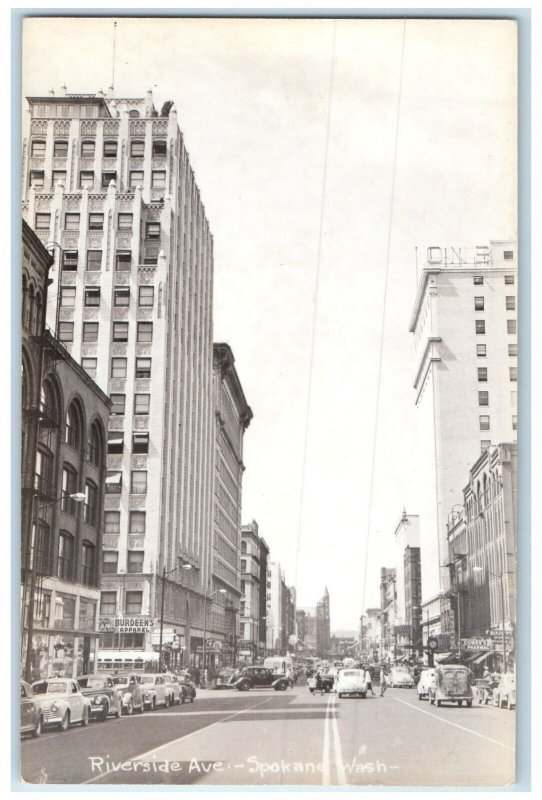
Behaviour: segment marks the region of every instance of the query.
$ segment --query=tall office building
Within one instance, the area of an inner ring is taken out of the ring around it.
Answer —
[[[447,549],[446,535],[448,516],[454,505],[461,502],[465,476],[484,450],[492,444],[516,441],[517,335],[516,287],[517,279],[517,245],[515,241],[492,241],[489,245],[472,248],[450,248],[430,247],[420,279],[409,328],[414,336],[416,363],[414,380],[415,398],[418,414],[417,460],[420,468],[419,512],[423,602],[434,623],[435,599],[448,588]],[[431,628],[438,633],[438,624]]]
[[[316,609],[317,629],[317,651],[323,655],[329,652],[330,646],[330,599],[327,587],[325,587],[324,595],[317,603]]]
[[[254,521],[241,527],[241,599],[240,614],[241,638],[239,654],[245,649],[244,656],[249,654],[254,658],[262,654],[265,649],[266,595],[266,572],[269,549],[263,538],[259,535],[258,524]]]
[[[150,91],[144,98],[67,94],[63,88],[60,96],[29,97],[23,152],[23,213],[44,243],[51,243],[55,253],[48,320],[69,352],[112,398],[108,442],[101,618],[104,650],[145,651],[148,661],[156,658],[158,622],[164,588],[163,645],[186,654],[202,645],[203,593],[210,583],[212,562],[214,439],[212,312],[213,290],[213,240],[172,102],[156,110]]]

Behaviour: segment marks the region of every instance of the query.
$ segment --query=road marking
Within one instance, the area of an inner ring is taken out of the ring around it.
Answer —
[[[337,722],[337,717],[336,713],[330,716],[333,734],[333,740],[335,756],[335,764],[339,786],[348,784],[346,777],[339,734]],[[331,711],[336,712],[336,696],[333,694],[333,701]]]
[[[208,731],[213,727],[242,714],[245,712],[264,704],[272,698],[267,697],[265,700],[243,709],[234,712],[204,728],[202,728],[169,741],[140,755],[124,759],[124,761],[139,761],[148,760],[152,754],[158,753],[159,751],[176,744],[193,736],[199,733],[203,730]],[[113,773],[101,773],[81,783],[82,785],[94,783],[96,781]]]
[[[395,701],[402,703],[412,708],[417,711],[437,720],[479,737],[500,746],[513,752],[515,752],[515,747],[510,746],[476,731],[467,727],[443,718],[435,714],[422,709],[415,705],[399,698],[393,697]]]
[[[329,786],[331,782],[330,777],[330,762],[329,729],[329,711],[331,700],[331,694],[326,705],[326,713],[324,723],[323,751],[322,758],[322,786]]]
[[[300,708],[293,706],[286,708],[279,708],[261,709],[257,714],[307,714],[322,713],[325,709],[319,705],[311,708]],[[152,712],[152,718],[161,717],[167,718],[172,717],[199,716],[203,716],[220,715],[228,712],[225,710],[221,711],[217,710],[210,711],[169,712]],[[335,713],[335,708],[330,710]],[[247,711],[248,709],[243,710]]]

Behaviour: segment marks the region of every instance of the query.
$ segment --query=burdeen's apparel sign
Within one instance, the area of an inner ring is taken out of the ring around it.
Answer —
[[[116,617],[114,618],[102,618],[100,621],[100,630],[103,631],[121,633],[147,633],[151,632],[155,625],[155,619],[148,617]]]

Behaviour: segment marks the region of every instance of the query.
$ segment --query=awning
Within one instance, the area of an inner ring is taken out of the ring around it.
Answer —
[[[158,661],[159,656],[158,652],[154,651],[106,650],[98,650],[98,659],[102,661],[122,662],[125,661]]]
[[[123,473],[119,472],[107,477],[106,478],[105,483],[108,484],[118,484],[121,482],[122,474]]]
[[[438,662],[439,663],[443,660],[447,658],[452,654],[449,653],[435,653],[434,656],[434,660]]]
[[[495,654],[495,651],[489,651],[485,653],[484,653],[476,658],[473,662],[473,664],[479,664],[486,660],[489,657],[494,654]]]
[[[473,653],[465,659],[468,662],[474,661],[476,659],[481,655],[482,651],[477,651]]]

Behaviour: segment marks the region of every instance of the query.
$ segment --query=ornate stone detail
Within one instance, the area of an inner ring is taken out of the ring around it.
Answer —
[[[95,211],[96,210],[102,210],[104,204],[106,200],[106,194],[99,194],[101,195],[96,195],[89,197],[88,204],[89,210]]]
[[[113,343],[111,346],[111,356],[126,356],[127,352],[127,343]]]
[[[160,209],[153,207],[149,207],[147,210],[147,221],[160,221]],[[147,250],[153,246],[151,245],[147,245]]]
[[[131,460],[131,469],[147,469],[147,455],[132,455]]]
[[[87,321],[99,319],[99,307],[85,307],[83,310],[83,319]]]
[[[152,158],[152,168],[155,169],[165,169],[166,167],[166,160],[163,158]]]
[[[81,348],[81,356],[97,356],[97,343],[82,343]]]
[[[58,120],[54,122],[54,135],[61,135],[65,136],[69,135],[70,125],[70,120]]]
[[[154,283],[154,270],[151,272],[143,271],[140,267],[138,271],[139,284],[147,285]]]
[[[115,416],[110,417],[109,422],[109,430],[122,431],[124,430],[124,416],[115,415]]]
[[[93,170],[94,166],[94,158],[80,158],[79,163],[79,169],[82,170]]]
[[[107,455],[107,470],[121,470],[122,466],[123,456],[119,454],[114,455]]]
[[[167,120],[153,120],[152,131],[153,136],[162,136],[167,134]]]
[[[45,120],[33,120],[31,124],[31,134],[45,135],[47,131],[48,122]]]
[[[97,123],[94,121],[82,121],[80,129],[81,135],[95,135],[97,128]]]
[[[131,549],[135,549],[144,548],[145,544],[145,537],[139,535],[137,536],[128,534],[128,547]]]
[[[126,383],[125,379],[111,379],[109,388],[111,392],[124,392],[125,390]]]
[[[111,210],[109,210],[107,220],[107,227],[106,250],[106,263],[105,267],[106,271],[110,271],[111,261],[111,249],[110,245],[112,233],[113,221],[113,215]]]
[[[126,285],[130,283],[130,271],[115,271],[114,282],[117,287],[118,286]]]
[[[64,198],[64,205],[67,210],[79,210],[81,199],[80,195],[71,194],[67,195],[65,193]]]
[[[99,285],[101,276],[99,272],[90,271],[85,273],[85,285]]]
[[[77,249],[78,245],[78,238],[79,240],[78,234],[72,233],[63,233],[63,241],[64,249]]]
[[[120,506],[121,494],[105,494],[104,505],[105,510],[119,510]]]
[[[149,309],[138,309],[137,314],[137,320],[140,321],[148,320],[152,320],[153,316],[153,312],[152,308],[147,308]]]
[[[144,135],[146,130],[146,124],[144,120],[130,120],[130,135]]]
[[[141,430],[147,430],[149,426],[149,415],[137,415],[133,417],[133,425],[134,429]]]
[[[30,169],[42,169],[45,163],[45,158],[33,157],[29,159],[29,165]]]
[[[68,286],[72,286],[76,284],[77,276],[77,272],[68,272],[64,271],[62,274],[62,284]]]
[[[150,356],[152,352],[152,344],[136,344],[136,356]]]
[[[130,495],[129,502],[129,506],[130,510],[137,509],[144,509],[146,504],[146,495]]]
[[[35,210],[48,210],[52,199],[52,195],[40,195],[36,197],[35,204]]]
[[[131,210],[135,196],[134,191],[128,191],[126,192],[117,194],[117,208],[124,210],[124,209]]]
[[[59,317],[60,315],[60,320],[65,321],[73,321],[74,317],[74,309],[72,308],[60,308],[60,312]]]
[[[35,232],[44,245],[49,241],[50,241],[50,236],[49,231],[35,231]]]
[[[102,245],[103,237],[102,232],[89,232],[87,235],[87,247],[90,249],[100,249]]]
[[[151,188],[151,202],[156,205],[161,209],[163,205],[165,190],[164,188]]]
[[[120,122],[118,121],[108,120],[104,122],[103,130],[105,135],[111,135],[118,134]]]
[[[125,250],[130,249],[131,243],[131,234],[123,233],[121,234],[117,234],[117,248]]]
[[[109,548],[118,548],[119,536],[118,534],[103,534],[103,546]],[[110,510],[112,509],[107,509]]]
[[[129,308],[119,307],[121,308],[112,308],[112,317],[114,321],[123,321],[128,320],[129,316]]]
[[[145,249],[145,257],[148,258],[158,258],[160,250],[158,245],[147,245]]]
[[[134,391],[141,392],[150,391],[151,382],[149,378],[139,378],[134,380]]]
[[[111,170],[115,169],[117,163],[117,159],[115,158],[104,158],[102,161],[102,169],[107,170]]]
[[[52,159],[52,165],[53,169],[65,169],[67,162],[67,158],[65,157],[57,157]]]

